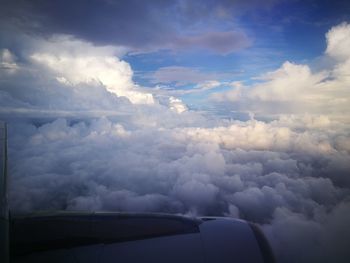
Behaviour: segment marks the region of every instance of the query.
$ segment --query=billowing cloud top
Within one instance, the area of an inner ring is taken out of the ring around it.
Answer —
[[[326,50],[318,60],[322,62],[317,68],[312,63],[287,61],[263,74],[258,74],[249,80],[225,80],[231,71],[202,72],[200,67],[181,66],[160,56],[161,66],[146,73],[146,77],[154,87],[137,84],[138,66],[150,58],[146,52],[164,49],[186,52],[194,48],[218,53],[232,60],[231,54],[253,43],[239,26],[230,27],[236,14],[231,7],[238,7],[245,14],[261,4],[250,0],[247,5],[239,1],[206,1],[207,6],[198,1],[100,1],[95,10],[79,1],[68,10],[66,0],[52,3],[13,1],[5,4],[1,12],[11,10],[3,24],[0,42],[0,117],[9,122],[9,151],[10,203],[13,213],[54,209],[164,212],[197,215],[214,215],[238,217],[259,223],[267,234],[281,262],[347,262],[349,258],[350,182],[350,128],[349,117],[350,55],[349,51],[350,27],[346,22],[330,27],[326,37]],[[215,110],[200,112],[183,102],[187,96],[207,106],[216,106]],[[172,12],[175,22],[168,20],[158,23]],[[229,118],[221,118],[214,113],[224,111]],[[276,5],[275,1],[269,1],[269,9]],[[246,118],[232,118],[232,113]],[[133,65],[134,56],[140,59]],[[186,59],[180,55],[178,61]],[[216,27],[217,20],[222,27]]]
[[[332,28],[326,35],[327,41],[326,58],[329,62],[331,66],[322,70],[314,73],[308,65],[298,64],[287,61],[278,69],[274,71],[266,73],[259,77],[260,83],[247,87],[235,86],[229,92],[212,94],[213,99],[221,102],[225,101],[229,101],[233,102],[231,106],[236,110],[246,110],[258,113],[267,114],[284,114],[288,113],[299,114],[305,113],[324,114],[348,120],[348,115],[343,113],[350,111],[349,105],[350,91],[349,89],[350,81],[348,72],[350,72],[350,58],[349,54],[350,24],[344,23]],[[333,57],[336,61],[332,62]]]
[[[342,61],[350,59],[350,25],[346,23],[344,23],[332,28],[327,34],[326,36],[327,40],[327,48],[326,53],[330,56]]]
[[[110,47],[95,47],[88,43],[73,39],[70,37],[60,35],[50,39],[49,41],[42,43],[39,49],[34,53],[30,55],[30,59],[34,62],[44,67],[44,70],[49,69],[55,75],[58,81],[67,85],[75,86],[81,84],[101,83],[108,91],[119,96],[124,96],[134,103],[153,103],[153,98],[151,94],[143,93],[135,91],[135,85],[132,80],[132,71],[128,63],[120,60],[115,56],[116,48]]]

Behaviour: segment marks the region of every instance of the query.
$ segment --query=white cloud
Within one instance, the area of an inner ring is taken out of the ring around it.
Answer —
[[[346,60],[350,58],[350,24],[344,23],[334,27],[326,33],[327,45],[326,54],[337,59],[338,60],[342,61]]]
[[[189,124],[186,114],[176,119],[153,110],[130,119],[118,118],[99,118],[92,120],[68,122],[62,118],[36,127],[30,124],[10,123],[10,142],[11,206],[14,211],[24,211],[40,209],[53,209],[135,211],[145,211],[208,215],[226,215],[237,216],[263,224],[266,232],[278,254],[278,258],[287,262],[316,260],[320,257],[327,259],[338,251],[337,262],[347,262],[340,259],[348,252],[336,246],[342,243],[333,232],[346,225],[341,216],[348,217],[348,199],[350,195],[350,181],[347,176],[350,162],[349,150],[344,142],[350,126],[330,120],[326,117],[302,116],[285,117],[269,123],[253,120],[247,122],[233,121],[219,125],[207,120],[203,123],[195,121]],[[321,249],[330,239],[334,243],[326,250]],[[297,239],[302,239],[306,249],[300,252],[301,245]],[[346,232],[343,239],[349,241],[350,237]],[[289,246],[288,250],[282,249],[280,245]],[[314,239],[321,240],[318,244],[312,243]],[[144,117],[148,126],[144,125]]]
[[[326,54],[339,60],[335,65],[328,69],[320,72],[313,72],[308,65],[297,64],[286,61],[279,69],[263,75],[259,78],[260,82],[254,85],[246,87],[235,87],[230,91],[213,95],[212,99],[219,102],[232,101],[231,108],[238,111],[240,110],[256,112],[261,115],[278,114],[321,114],[339,118],[347,118],[346,112],[349,111],[350,99],[350,91],[348,87],[350,84],[350,59],[349,52],[350,26],[345,23],[332,28],[327,34],[327,45]]]
[[[21,66],[10,74],[6,72],[2,74],[0,85],[0,115],[7,119],[11,117],[32,117],[36,118],[59,117],[80,117],[129,115],[136,112],[149,110],[154,111],[163,111],[164,114],[179,113],[187,111],[187,106],[178,98],[173,95],[166,93],[160,96],[151,94],[146,88],[136,85],[132,79],[133,72],[129,64],[116,56],[122,52],[118,47],[108,46],[95,46],[91,43],[79,40],[71,36],[57,35],[49,39],[35,38],[25,35],[19,38],[24,39],[29,43],[27,49],[21,52]],[[2,54],[7,64],[16,60],[15,55],[6,49]]]
[[[179,99],[171,96],[170,98],[169,96],[169,103],[170,109],[175,111],[179,113],[181,113],[188,110],[187,106]]]
[[[313,94],[317,92],[317,84],[327,77],[324,73],[312,74],[310,68],[305,65],[297,65],[289,62],[285,62],[280,69],[266,74],[261,77],[265,82],[257,85],[248,93],[249,98],[265,101],[286,101],[313,100]]]
[[[56,36],[47,41],[42,41],[37,49],[30,57],[34,62],[52,71],[58,81],[62,83],[74,86],[80,84],[100,83],[110,92],[120,96],[125,96],[133,103],[139,103],[150,104],[154,103],[152,95],[148,93],[139,91],[132,80],[133,73],[129,64],[124,61],[118,59],[115,54],[117,48],[109,47],[96,47],[89,43],[78,40],[68,36]]]

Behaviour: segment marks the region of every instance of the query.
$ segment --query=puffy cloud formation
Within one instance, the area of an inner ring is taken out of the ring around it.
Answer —
[[[134,103],[144,103],[148,104],[154,102],[151,94],[143,93],[133,90],[136,87],[132,80],[132,71],[128,63],[120,60],[114,55],[116,52],[114,47],[96,47],[86,42],[80,41],[68,36],[55,36],[48,41],[42,44],[37,51],[30,56],[33,61],[52,71],[56,75],[56,79],[64,84],[75,86],[81,84],[100,83],[107,88],[107,90],[119,96],[124,96]]]
[[[283,262],[326,262],[330,259],[345,263],[349,255],[346,245],[350,238],[347,226],[350,213],[350,181],[348,176],[350,157],[349,126],[331,121],[324,117],[286,117],[269,123],[253,120],[247,122],[235,121],[223,123],[219,126],[212,122],[205,122],[211,126],[206,128],[202,124],[181,120],[174,126],[173,116],[165,116],[155,112],[148,114],[146,123],[142,115],[131,120],[114,118],[100,118],[87,121],[79,121],[60,119],[40,125],[14,123],[10,124],[10,142],[11,208],[18,212],[50,209],[166,212],[196,215],[218,215],[239,217],[262,224],[277,253],[278,258]]]
[[[348,47],[337,42],[336,54],[342,54],[345,59],[337,59],[333,51],[326,51],[336,62],[332,69],[314,74],[308,66],[286,62],[280,69],[265,75],[260,83],[248,89],[239,82],[231,83],[235,93],[217,95],[261,114],[279,113],[280,117],[268,122],[255,119],[253,113],[249,121],[225,120],[191,111],[177,98],[165,94],[153,96],[132,82],[132,71],[129,65],[116,57],[117,48],[108,46],[98,47],[84,41],[65,36],[57,36],[48,40],[36,39],[31,48],[21,54],[12,54],[10,50],[2,51],[1,63],[16,64],[16,70],[12,73],[2,67],[0,73],[0,115],[9,121],[10,204],[14,213],[50,209],[166,212],[195,215],[217,215],[238,217],[256,222],[262,225],[281,262],[347,262],[350,255],[346,245],[350,242],[348,226],[350,214],[350,128],[346,113],[349,105],[348,76],[349,59],[338,49]],[[328,47],[335,38],[346,39],[348,24],[340,24],[328,33]],[[218,83],[208,82],[201,89],[209,89]],[[138,96],[150,103],[140,103]]]
[[[346,23],[343,23],[339,25],[332,28],[326,35],[327,42],[327,46],[326,53],[330,56],[335,58],[341,61],[346,60],[350,58],[350,25]]]
[[[71,36],[63,35],[56,35],[48,39],[22,34],[12,41],[16,44],[25,40],[27,47],[15,53],[8,49],[1,50],[0,65],[0,115],[4,117],[9,116],[32,116],[37,117],[90,115],[95,112],[97,116],[103,112],[108,115],[128,114],[135,111],[138,106],[147,105],[152,105],[156,108],[161,104],[155,97],[144,88],[134,83],[132,78],[133,72],[128,63],[117,58],[123,54],[123,48],[112,46],[96,46],[88,42],[77,39]],[[178,105],[183,104],[180,99],[176,99]],[[186,106],[182,105],[182,111],[186,110]],[[164,95],[169,101],[171,97]],[[164,106],[169,107],[169,103]],[[172,108],[177,111],[176,107]]]
[[[170,109],[175,111],[179,113],[180,113],[184,112],[188,110],[187,106],[179,99],[172,96],[170,96],[169,99],[169,103]]]
[[[246,87],[235,87],[231,90],[225,93],[218,93],[213,95],[213,99],[220,102],[231,102],[231,108],[238,110],[245,110],[255,112],[259,114],[281,114],[286,113],[299,114],[308,113],[332,115],[335,117],[345,117],[344,112],[349,111],[350,99],[350,92],[349,88],[350,82],[349,74],[350,70],[350,50],[349,46],[350,32],[350,24],[343,23],[332,28],[327,34],[327,44],[326,55],[329,55],[328,59],[336,59],[335,63],[331,68],[318,72],[313,72],[308,65],[303,65],[292,63],[287,61],[278,69],[272,72],[267,73],[260,77],[260,82],[252,86]]]

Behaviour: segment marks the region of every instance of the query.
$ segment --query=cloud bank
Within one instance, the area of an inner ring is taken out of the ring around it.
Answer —
[[[49,38],[27,38],[36,43],[20,54],[8,47],[1,51],[0,72],[0,115],[9,121],[10,204],[14,213],[51,209],[132,211],[137,212],[162,212],[195,215],[217,215],[243,218],[260,224],[271,241],[280,262],[347,262],[350,256],[347,246],[350,240],[348,224],[350,217],[350,126],[347,117],[349,97],[348,86],[348,40],[350,32],[348,23],[331,28],[327,35],[327,56],[335,62],[330,69],[314,73],[309,66],[285,62],[280,69],[263,76],[260,83],[248,88],[241,85],[235,85],[236,90],[216,95],[219,101],[244,106],[261,116],[280,115],[268,122],[253,117],[249,121],[225,120],[188,110],[180,99],[170,96],[154,96],[145,88],[137,86],[132,79],[132,68],[117,56],[118,48],[111,46],[96,46],[68,35],[59,35]]]
[[[239,217],[262,224],[277,251],[278,258],[286,262],[326,262],[330,259],[345,263],[349,255],[346,243],[350,237],[347,227],[350,214],[350,181],[348,176],[350,157],[349,127],[334,129],[341,124],[331,122],[324,126],[318,127],[319,119],[300,120],[302,127],[290,127],[287,119],[267,123],[254,120],[247,122],[235,121],[219,127],[171,127],[166,123],[145,126],[139,119],[133,123],[101,118],[90,121],[70,122],[62,118],[40,126],[19,123],[10,125],[11,207],[17,212],[52,209],[132,211],[137,212],[161,212],[197,215],[215,215]],[[158,115],[150,118],[157,119]]]

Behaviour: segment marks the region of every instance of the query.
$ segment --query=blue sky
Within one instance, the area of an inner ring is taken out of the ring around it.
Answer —
[[[314,0],[300,1],[296,0],[246,1],[214,0],[191,1],[90,1],[88,5],[83,1],[77,1],[72,5],[66,1],[55,1],[47,4],[42,1],[33,1],[26,3],[19,1],[5,1],[3,10],[5,18],[11,15],[22,15],[22,21],[15,22],[35,33],[47,35],[65,33],[87,40],[97,45],[107,44],[127,47],[128,53],[122,58],[130,63],[135,73],[135,82],[144,85],[148,83],[142,73],[155,71],[161,67],[177,66],[197,68],[204,72],[244,72],[244,79],[277,67],[286,60],[298,63],[311,60],[321,55],[325,48],[324,35],[331,27],[349,19],[350,14],[348,1],[318,1]],[[237,34],[228,38],[228,44],[213,40],[215,35],[200,39],[203,34],[229,32],[231,31]]]
[[[349,19],[349,5],[342,3],[346,8],[339,8],[343,5],[337,2],[327,2],[321,4],[322,1],[294,1],[290,2],[286,1],[286,3],[276,3],[270,7],[264,8],[260,6],[248,12],[244,12],[242,15],[235,13],[228,19],[224,21],[226,26],[218,25],[215,29],[220,31],[223,30],[229,30],[238,28],[247,34],[251,42],[249,46],[226,54],[217,54],[217,52],[210,50],[199,50],[195,47],[190,50],[183,50],[171,52],[168,50],[136,55],[129,55],[124,58],[132,64],[134,71],[152,71],[156,70],[160,67],[164,67],[176,65],[179,66],[200,68],[205,71],[238,71],[242,69],[251,69],[253,64],[258,68],[257,72],[264,72],[279,65],[286,60],[294,61],[298,63],[311,60],[318,56],[322,55],[326,45],[324,34],[333,26]],[[199,29],[205,31],[207,25],[205,24]],[[256,72],[246,74],[256,75]],[[205,1],[202,1],[203,5],[205,5]]]
[[[217,103],[216,98],[226,96],[215,93],[229,94],[231,90],[244,88],[245,92],[262,82],[267,74],[283,68],[284,63],[289,62],[300,66],[307,65],[313,74],[330,68],[334,62],[327,52],[328,43],[326,37],[331,29],[350,20],[350,5],[348,1],[312,0],[271,0],[267,1],[211,0],[194,1],[176,0],[163,1],[157,0],[141,1],[133,0],[103,1],[93,0],[88,2],[80,0],[71,4],[69,0],[47,2],[38,0],[28,2],[18,1],[4,1],[1,11],[1,28],[4,36],[0,38],[0,48],[9,54],[7,59],[18,64],[33,66],[33,54],[52,48],[66,55],[67,49],[72,49],[73,56],[78,53],[79,45],[86,46],[91,53],[94,46],[99,53],[127,63],[128,69],[123,68],[122,72],[126,73],[122,82],[114,81],[118,87],[111,84],[111,75],[103,81],[101,80],[108,70],[97,67],[98,76],[83,76],[109,86],[108,91],[112,91],[118,96],[135,97],[135,91],[124,91],[135,84],[142,93],[150,93],[145,97],[174,96],[182,101],[190,109],[194,110],[198,109],[210,111],[214,108],[220,113],[244,110],[244,114],[261,111],[253,107],[246,107],[247,101],[238,103],[230,101]],[[36,62],[42,65],[46,63],[49,68],[62,71],[62,65],[54,65],[46,58],[41,57]],[[63,83],[66,79],[62,76],[55,76]],[[251,100],[253,95],[249,95],[247,100]],[[129,83],[124,81],[131,76]],[[79,69],[78,76],[83,71]],[[56,46],[51,44],[58,41]]]
[[[325,34],[332,26],[348,20],[350,16],[348,1],[275,1],[267,6],[252,3],[250,7],[241,7],[244,11],[233,11],[228,9],[227,17],[221,22],[214,21],[204,22],[198,26],[197,30],[206,32],[208,26],[214,25],[214,29],[219,31],[226,30],[240,30],[246,34],[250,43],[246,46],[225,54],[219,53],[214,50],[204,50],[199,47],[183,50],[160,50],[148,53],[126,55],[124,59],[130,63],[135,73],[134,80],[142,86],[151,86],[157,81],[151,82],[149,76],[160,68],[176,66],[199,70],[205,74],[218,74],[217,81],[243,81],[249,85],[255,82],[253,78],[269,71],[276,69],[286,61],[303,64],[312,64],[314,60],[323,55],[326,45]],[[167,84],[177,89],[190,88],[198,83],[190,83],[174,87],[173,83],[158,82],[162,84]],[[197,95],[183,96],[183,99],[189,103],[193,102]],[[201,1],[201,5],[205,5],[206,1]]]

